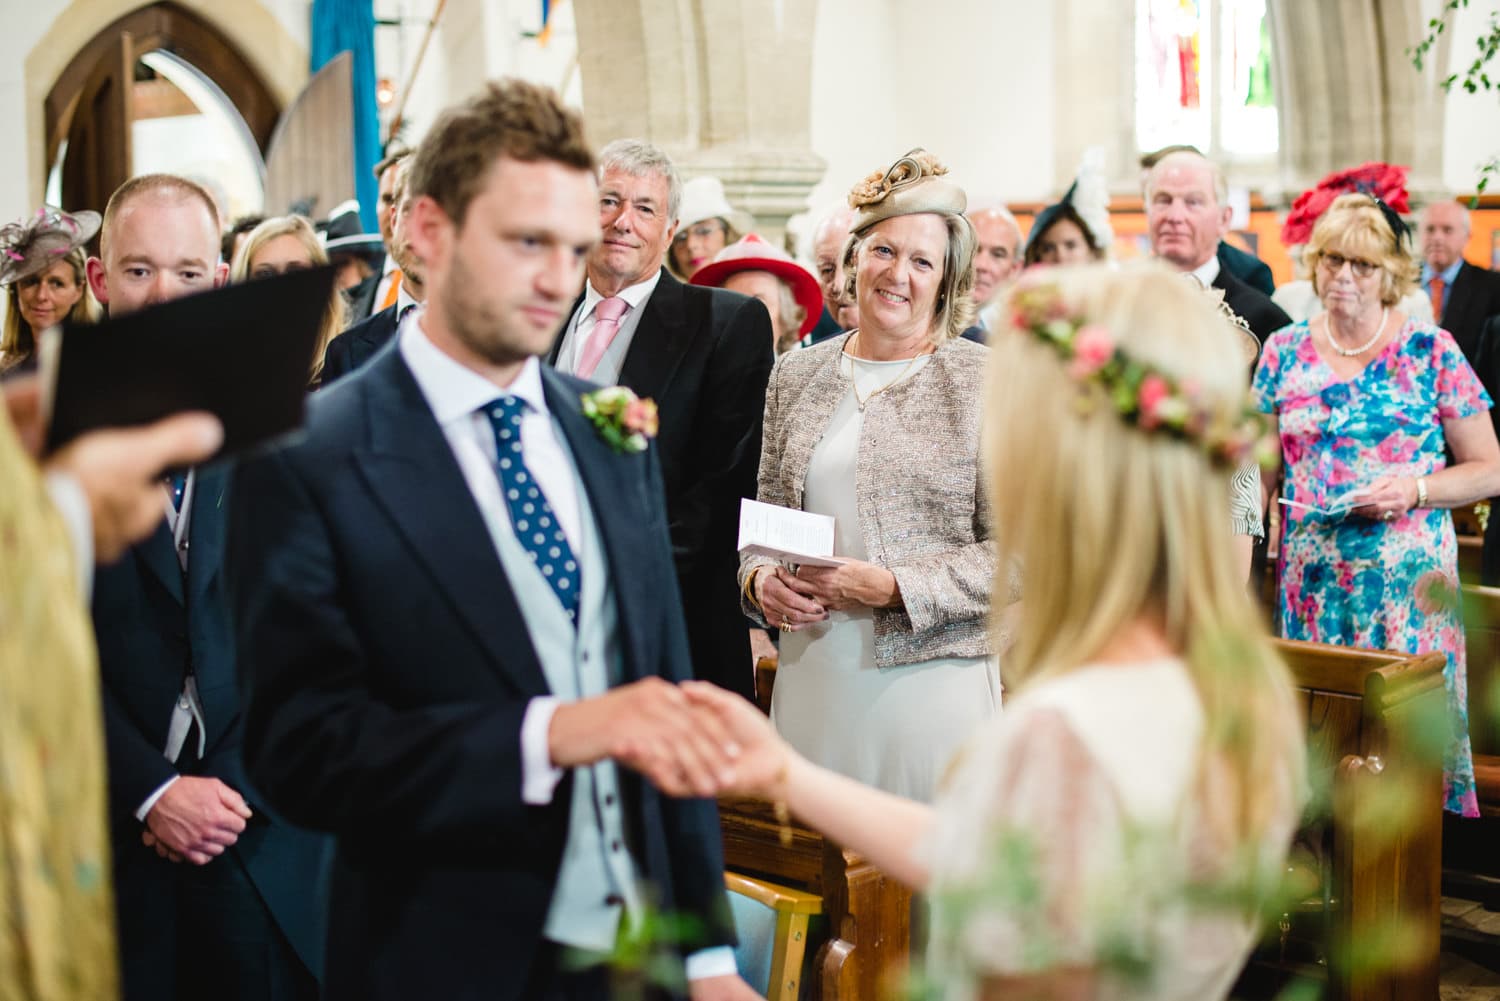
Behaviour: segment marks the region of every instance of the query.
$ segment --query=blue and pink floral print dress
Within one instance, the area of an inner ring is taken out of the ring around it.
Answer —
[[[1284,328],[1268,338],[1251,390],[1258,410],[1277,416],[1285,469],[1283,499],[1317,509],[1335,509],[1343,496],[1382,477],[1427,476],[1446,467],[1444,421],[1486,413],[1492,402],[1449,332],[1410,320],[1361,373],[1341,381],[1318,354],[1306,320]],[[1446,810],[1478,817],[1467,723],[1464,632],[1457,604],[1457,542],[1448,510],[1414,509],[1390,522],[1287,505],[1282,512],[1278,630],[1285,638],[1413,653],[1440,651],[1446,654],[1445,682],[1453,731],[1445,759]]]

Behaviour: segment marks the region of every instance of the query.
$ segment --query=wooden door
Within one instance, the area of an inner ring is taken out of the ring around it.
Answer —
[[[79,94],[68,132],[68,144],[62,170],[62,207],[70,210],[90,209],[102,212],[112,192],[132,175],[132,123],[134,119],[132,97],[135,57],[134,37],[128,32],[122,32],[109,45],[89,73]]]

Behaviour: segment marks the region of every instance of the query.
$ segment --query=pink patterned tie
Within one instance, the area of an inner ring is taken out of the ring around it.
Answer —
[[[629,308],[629,304],[622,298],[613,296],[602,299],[594,308],[595,325],[574,372],[581,378],[590,378],[606,350],[619,332],[621,319]]]

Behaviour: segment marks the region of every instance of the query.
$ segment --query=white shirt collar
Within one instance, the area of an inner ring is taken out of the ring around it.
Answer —
[[[407,306],[418,306],[422,305],[410,295],[404,280],[398,284],[398,294],[396,302],[397,315],[398,319]]]
[[[660,280],[662,271],[659,267],[648,279],[619,291],[618,296],[626,301],[632,310],[638,309],[654,290]],[[584,301],[580,317],[591,315],[595,307],[604,297],[592,284],[590,279],[586,284]]]
[[[1210,256],[1208,260],[1190,273],[1200,281],[1205,288],[1211,288],[1214,282],[1219,275],[1221,266],[1216,253]]]
[[[414,321],[401,325],[399,349],[440,426],[445,426],[471,415],[504,394],[517,396],[542,415],[549,413],[542,385],[539,361],[534,357],[527,359],[517,377],[508,388],[502,390],[487,379],[449,356],[430,341],[422,327],[424,317],[418,313]]]

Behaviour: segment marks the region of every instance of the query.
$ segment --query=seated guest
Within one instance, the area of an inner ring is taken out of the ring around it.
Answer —
[[[933,915],[928,967],[939,996],[1090,1001],[1222,1001],[1257,939],[1257,920],[1282,867],[1302,799],[1304,752],[1295,692],[1234,569],[1223,521],[1229,475],[1261,427],[1246,409],[1240,356],[1204,297],[1158,267],[1136,265],[1121,273],[1095,267],[1023,276],[994,340],[985,421],[986,461],[996,540],[1004,556],[1047,571],[1030,575],[1005,669],[1014,686],[1005,710],[968,741],[933,807],[876,791],[819,766],[779,738],[751,706],[694,682],[689,699],[716,708],[743,750],[725,790],[771,800],[929,898]],[[1132,374],[1158,391],[1138,395]],[[1002,602],[1008,586],[1004,573],[994,584]]]
[[[406,178],[407,163],[404,159],[397,167],[396,205],[392,217],[391,255],[399,267],[402,277],[398,285],[396,302],[349,328],[330,342],[325,353],[321,381],[326,385],[359,368],[395,337],[400,323],[425,301],[427,293],[424,264],[411,250],[407,230],[411,201]]]
[[[1084,264],[1104,260],[1113,241],[1113,232],[1109,220],[1108,197],[1100,152],[1092,149],[1085,157],[1076,179],[1060,201],[1046,207],[1036,217],[1026,241],[1024,264],[1028,267],[1038,264],[1059,265]]]
[[[752,233],[720,251],[712,261],[698,269],[693,275],[692,284],[729,289],[758,299],[765,305],[770,314],[776,353],[780,354],[794,347],[815,325],[822,307],[822,294],[817,281],[809,271],[785,253]]]
[[[1312,230],[1305,256],[1325,312],[1279,331],[1268,340],[1254,381],[1254,399],[1278,426],[1285,473],[1278,617],[1279,631],[1287,638],[1412,653],[1440,650],[1448,656],[1445,674],[1452,731],[1446,750],[1446,810],[1478,816],[1467,726],[1464,631],[1456,601],[1459,586],[1456,538],[1447,510],[1500,493],[1500,449],[1487,412],[1492,403],[1449,332],[1414,321],[1395,307],[1418,276],[1405,226],[1391,208],[1365,194],[1346,194],[1336,199]]]
[[[89,210],[71,214],[46,207],[31,218],[0,228],[0,286],[6,287],[8,300],[3,330],[0,334],[0,376],[33,370],[36,365],[37,335],[48,327],[68,321],[90,323],[97,320],[100,308],[87,286],[84,246],[99,229],[100,215]]]
[[[816,327],[804,339],[804,346],[816,344],[847,330],[853,329],[857,322],[857,310],[853,300],[849,297],[842,262],[842,253],[853,217],[852,211],[845,204],[826,215],[814,229],[812,244],[815,272],[823,291],[824,309]]]
[[[966,196],[931,154],[918,149],[856,185],[848,199],[855,212],[843,265],[859,312],[856,331],[779,358],[767,391],[758,499],[835,518],[835,553],[847,561],[835,568],[789,568],[755,555],[741,560],[740,577],[747,613],[782,631],[772,719],[790,744],[820,764],[884,789],[928,800],[946,763],[971,730],[998,711],[1001,680],[986,625],[995,560],[977,467],[984,347],[958,337],[972,321],[973,231],[964,214]]]
[[[311,224],[301,216],[292,215],[267,219],[249,233],[231,267],[230,280],[235,283],[283,274],[295,270],[304,270],[328,264],[328,258]],[[326,311],[311,368],[310,381],[314,388],[320,383],[325,351],[331,341],[343,328],[345,305],[343,295],[335,288]]]
[[[1322,303],[1301,257],[1316,222],[1339,195],[1360,191],[1378,197],[1398,213],[1409,212],[1408,195],[1405,184],[1408,168],[1371,161],[1356,168],[1334,172],[1297,197],[1282,227],[1281,240],[1298,264],[1298,271],[1303,277],[1279,286],[1270,298],[1295,321],[1307,320],[1323,311]],[[1413,289],[1404,296],[1399,305],[1399,310],[1423,325],[1431,324],[1434,318],[1430,302],[1420,290]]]
[[[674,276],[686,283],[695,272],[729,244],[737,241],[752,227],[749,217],[729,206],[721,180],[705,176],[685,182],[682,187],[682,199],[678,224],[667,258],[667,266]]]

